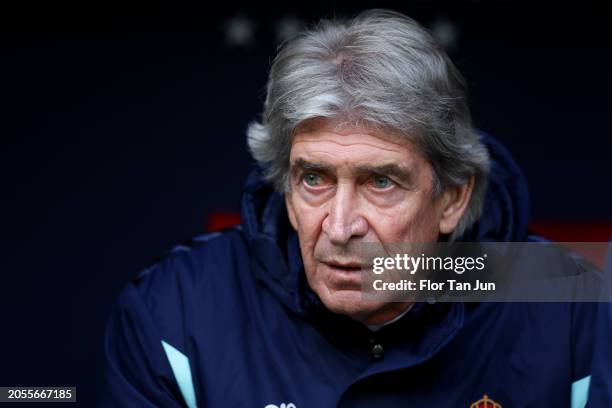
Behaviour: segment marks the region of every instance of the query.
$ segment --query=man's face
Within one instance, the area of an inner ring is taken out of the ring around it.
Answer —
[[[444,194],[434,200],[432,196],[433,180],[433,168],[406,138],[361,128],[335,129],[330,122],[320,120],[297,131],[294,137],[290,155],[291,192],[286,195],[286,202],[291,223],[298,233],[308,284],[331,311],[344,314],[367,324],[376,324],[394,318],[406,305],[363,300],[361,291],[360,246],[363,242],[385,243],[436,242],[440,232],[451,232],[459,218],[449,220],[449,195]]]

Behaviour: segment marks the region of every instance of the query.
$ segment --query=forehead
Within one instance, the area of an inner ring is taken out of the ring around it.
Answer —
[[[313,160],[333,165],[385,164],[395,163],[410,167],[417,164],[423,160],[414,144],[406,137],[393,132],[363,127],[349,126],[339,126],[327,121],[317,121],[298,128],[295,133],[292,144],[290,159],[293,162],[298,159]]]

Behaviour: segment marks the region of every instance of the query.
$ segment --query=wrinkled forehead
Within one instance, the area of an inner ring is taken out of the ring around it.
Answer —
[[[317,117],[301,121],[292,134],[297,135],[316,134],[323,132],[330,132],[341,136],[348,135],[355,133],[368,134],[390,142],[401,144],[406,142],[411,143],[410,137],[401,133],[397,130],[389,127],[378,126],[358,119],[348,119],[330,118]]]
[[[425,160],[410,137],[389,129],[382,129],[371,126],[341,122],[324,119],[314,119],[302,123],[295,131],[291,146],[290,161],[292,165],[298,161],[324,162],[331,166],[340,165],[353,167],[367,165],[385,165],[394,164],[404,167],[416,167]]]

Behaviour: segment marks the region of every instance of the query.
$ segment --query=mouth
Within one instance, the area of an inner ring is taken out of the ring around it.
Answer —
[[[332,261],[322,262],[331,269],[337,271],[349,273],[352,272],[357,272],[361,271],[362,267],[361,263],[355,262],[344,262]]]
[[[327,271],[326,275],[329,287],[333,288],[335,290],[345,290],[356,291],[360,290],[363,279],[363,271],[361,263],[352,261],[328,260],[320,262]]]

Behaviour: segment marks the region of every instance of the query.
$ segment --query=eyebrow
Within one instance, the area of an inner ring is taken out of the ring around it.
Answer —
[[[333,167],[329,165],[323,163],[317,162],[311,162],[301,158],[299,158],[290,164],[290,173],[293,178],[301,172],[308,171],[312,171],[328,173],[333,173]]]
[[[400,181],[409,185],[412,185],[414,181],[414,174],[409,168],[392,163],[387,164],[377,165],[360,165],[355,167],[356,171],[361,174],[368,173],[395,177]],[[321,172],[329,174],[333,174],[334,170],[333,166],[324,163],[316,162],[311,162],[301,158],[299,158],[290,164],[290,171],[291,177],[295,178],[300,172],[310,171]]]
[[[411,185],[414,180],[414,174],[409,168],[392,163],[388,164],[378,165],[361,165],[356,167],[357,171],[361,173],[371,173],[388,176],[392,176],[396,178],[400,181],[407,184]]]

